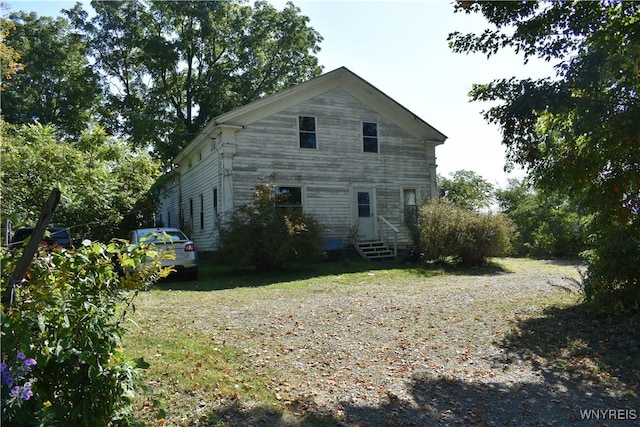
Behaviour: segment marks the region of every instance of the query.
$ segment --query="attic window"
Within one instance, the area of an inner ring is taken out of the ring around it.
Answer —
[[[362,122],[363,148],[363,152],[378,153],[378,138],[377,123],[367,122]]]
[[[299,138],[300,148],[305,148],[316,149],[316,128],[315,117],[303,116],[299,116],[298,120],[299,128]]]

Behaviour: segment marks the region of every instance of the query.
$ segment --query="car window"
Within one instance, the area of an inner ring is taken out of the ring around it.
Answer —
[[[49,228],[45,233],[43,239],[49,246],[58,245],[70,248],[72,243],[70,236],[66,229]],[[12,246],[17,247],[21,247],[25,245],[27,240],[33,233],[33,228],[22,228],[17,230],[12,239]]]
[[[58,244],[64,246],[70,245],[71,241],[70,237],[67,230],[49,230],[50,235],[45,235],[45,241],[50,244]]]
[[[168,230],[156,231],[152,230],[146,231],[138,231],[138,240],[143,240],[144,238],[147,243],[152,243],[157,241],[162,243],[164,240],[169,241],[169,239],[174,242],[180,241],[184,241],[188,240],[185,234],[178,230]],[[168,238],[164,237],[163,238],[164,234],[168,234]]]
[[[30,237],[32,233],[32,229],[21,229],[17,230],[12,239],[12,243],[19,246],[25,244],[26,239]]]

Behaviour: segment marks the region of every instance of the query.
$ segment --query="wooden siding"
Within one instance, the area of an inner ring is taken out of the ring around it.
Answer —
[[[327,237],[346,238],[353,223],[349,188],[367,186],[376,188],[377,213],[384,216],[397,227],[403,227],[403,213],[402,188],[416,188],[421,196],[431,197],[435,152],[434,146],[410,136],[396,125],[343,90],[336,88],[321,95],[249,125],[237,134],[236,152],[233,165],[235,200],[250,193],[259,180],[276,172],[278,185],[301,186],[305,189],[304,210],[314,214],[324,224]],[[316,117],[317,149],[299,148],[298,131],[298,119],[300,115]],[[362,121],[378,123],[378,153],[364,153],[362,145]],[[408,235],[403,233],[403,242],[407,243]]]
[[[418,139],[398,126],[388,118],[376,112],[375,106],[366,105],[345,90],[338,87],[253,122],[209,127],[208,134],[198,136],[200,143],[192,147],[181,159],[179,169],[181,189],[167,194],[162,204],[181,211],[183,221],[180,225],[196,243],[199,250],[214,250],[219,248],[218,221],[213,212],[213,189],[218,188],[219,210],[220,215],[238,205],[247,202],[256,185],[273,174],[277,174],[276,183],[281,186],[300,186],[303,190],[303,209],[317,218],[323,226],[325,237],[348,240],[355,222],[353,206],[354,188],[372,188],[375,192],[375,211],[401,229],[400,244],[407,246],[411,243],[404,227],[404,210],[402,190],[407,187],[416,189],[420,198],[432,197],[435,193],[435,144]],[[298,116],[313,116],[316,120],[317,149],[299,148]],[[362,122],[375,122],[378,126],[378,153],[363,152]],[[204,229],[200,224],[200,194],[204,203]],[[391,239],[390,235],[381,231],[379,237]],[[190,200],[193,200],[193,217],[190,213]],[[172,212],[172,225],[177,225]]]
[[[179,226],[180,218],[180,208],[179,203],[180,197],[179,195],[180,191],[179,176],[175,175],[169,178],[169,182],[163,189],[160,194],[160,202],[158,211],[156,215],[156,226],[175,227]]]
[[[182,184],[182,196],[181,205],[183,221],[181,227],[196,243],[197,249],[207,251],[217,249],[219,245],[218,224],[219,219],[214,214],[213,189],[217,188],[219,200],[221,193],[220,159],[213,139],[197,151],[186,161],[179,168]],[[200,225],[200,214],[203,209],[204,226]],[[190,201],[193,201],[193,216],[190,215]],[[204,209],[200,207],[200,199],[202,195]]]

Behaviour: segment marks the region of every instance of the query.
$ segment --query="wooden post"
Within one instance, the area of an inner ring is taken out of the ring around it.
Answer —
[[[16,284],[22,282],[26,274],[29,265],[39,245],[43,238],[54,211],[60,199],[60,190],[54,187],[41,213],[38,221],[18,263],[14,271],[9,280],[9,286],[11,294],[11,302],[13,302],[13,292]]]

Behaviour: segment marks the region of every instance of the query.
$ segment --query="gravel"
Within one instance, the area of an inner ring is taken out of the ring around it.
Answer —
[[[283,415],[256,410],[249,401],[241,406],[215,408],[228,425],[283,426],[310,425],[361,426],[401,426],[462,425],[492,426],[639,425],[638,365],[624,368],[614,365],[619,359],[600,354],[608,335],[601,326],[571,312],[549,309],[553,302],[579,300],[575,279],[579,278],[576,266],[537,263],[519,264],[515,271],[470,275],[429,275],[389,281],[383,271],[364,272],[356,282],[335,275],[302,290],[278,287],[256,290],[257,298],[235,298],[232,291],[218,291],[218,303],[201,306],[195,322],[206,323],[215,344],[240,347],[252,366],[271,372],[273,392],[291,408]],[[534,326],[533,332],[525,330],[524,325]]]

